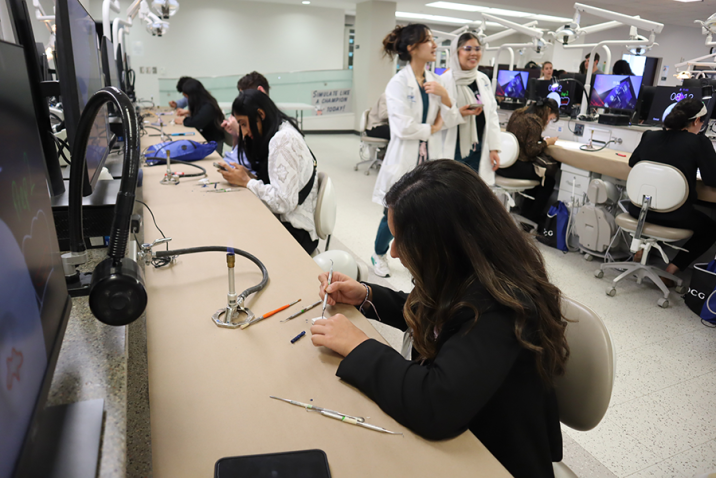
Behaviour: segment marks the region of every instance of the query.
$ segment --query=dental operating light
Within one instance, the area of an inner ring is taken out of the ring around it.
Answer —
[[[152,10],[164,20],[169,19],[169,17],[175,15],[179,9],[179,3],[175,0],[152,0],[151,6]]]

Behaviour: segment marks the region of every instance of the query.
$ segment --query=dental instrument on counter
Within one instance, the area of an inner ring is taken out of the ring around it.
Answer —
[[[394,432],[378,426],[366,423],[364,417],[356,417],[308,404],[292,400],[271,396],[269,397],[271,398],[286,402],[294,405],[303,407],[308,411],[318,411],[321,415],[339,420],[351,424],[359,426],[383,433],[394,435],[404,435],[400,432]]]
[[[333,270],[334,264],[332,260],[331,261],[331,267],[329,273],[328,280],[328,284],[326,287],[326,289],[330,286],[332,282]],[[323,305],[323,309],[321,318],[323,319],[324,318],[328,295],[327,290],[326,290],[324,294]]]
[[[262,315],[252,320],[241,325],[240,328],[243,329],[273,315],[290,307],[301,301],[299,298],[298,300]]]
[[[305,333],[307,332],[303,331],[300,333],[292,339],[290,340],[291,344],[294,344],[299,340],[307,334]]]
[[[171,161],[170,152],[167,148],[166,153],[166,172],[163,178],[160,182],[160,184],[165,185],[175,185],[179,184],[179,176],[172,172],[171,165]]]
[[[220,189],[210,189],[205,192],[213,193],[217,193],[234,192],[240,191],[242,188],[224,188]]]
[[[322,303],[322,302],[323,301],[319,300],[318,301],[303,309],[299,311],[285,319],[281,320],[282,323],[293,319],[314,308]]]

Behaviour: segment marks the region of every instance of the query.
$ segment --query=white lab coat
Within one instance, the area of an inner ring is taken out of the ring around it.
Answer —
[[[417,166],[420,141],[427,141],[428,160],[444,159],[441,130],[431,136],[430,131],[440,110],[444,124],[443,128],[450,128],[456,125],[461,115],[454,102],[449,109],[438,95],[429,95],[429,104],[426,123],[422,124],[423,106],[418,83],[412,68],[408,64],[391,79],[385,90],[390,128],[391,138],[377,178],[372,200],[376,203],[384,206],[384,198],[390,188],[405,174]],[[435,81],[442,83],[441,78],[430,71],[426,71],[426,82]],[[454,154],[446,157],[450,159],[454,158]]]
[[[492,169],[492,164],[489,158],[489,150],[501,150],[499,118],[497,111],[497,104],[492,87],[491,80],[481,72],[477,71],[477,80],[478,90],[482,101],[485,118],[485,130],[482,136],[482,146],[479,169],[478,173],[485,183],[489,185],[494,185],[495,179],[495,173]],[[455,154],[458,132],[458,127],[456,126],[442,131],[443,139],[443,156],[453,158]],[[441,77],[444,85],[447,90],[453,104],[456,108],[457,88],[451,71],[447,71]],[[465,123],[458,110],[459,119],[458,124]]]

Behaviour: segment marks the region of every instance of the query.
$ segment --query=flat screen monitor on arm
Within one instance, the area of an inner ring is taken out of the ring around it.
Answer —
[[[81,113],[90,97],[97,91],[104,87],[99,50],[99,44],[94,21],[78,0],[57,1],[56,10],[57,40],[57,58],[56,63],[59,79],[67,133],[69,143],[73,148]],[[85,196],[91,194],[109,152],[109,135],[107,106],[105,105],[98,114],[92,128],[87,148],[86,159],[87,167],[83,190]]]
[[[510,98],[525,101],[526,96],[529,74],[525,71],[498,70],[497,84],[495,96]]]
[[[596,108],[607,108],[621,110],[635,110],[642,82],[642,76],[614,75],[596,75],[590,97],[589,106]]]

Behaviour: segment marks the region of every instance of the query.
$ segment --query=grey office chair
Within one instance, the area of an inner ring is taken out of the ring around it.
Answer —
[[[681,279],[659,268],[647,265],[648,255],[652,248],[658,249],[664,261],[668,264],[669,259],[658,242],[668,244],[690,238],[694,233],[690,230],[660,226],[646,222],[649,211],[665,213],[675,211],[683,205],[689,196],[689,185],[683,173],[676,168],[668,165],[649,161],[640,161],[631,171],[627,180],[627,192],[630,202],[642,208],[637,220],[627,213],[622,213],[616,217],[616,224],[622,229],[632,234],[633,238],[629,249],[633,253],[643,250],[641,262],[615,262],[602,264],[595,274],[596,278],[603,278],[605,269],[616,269],[623,272],[614,279],[606,291],[608,296],[616,296],[616,286],[618,282],[632,275],[636,277],[637,283],[641,284],[644,278],[649,278],[664,294],[656,303],[663,308],[669,307],[669,290],[660,277],[669,278],[677,284],[676,293],[686,292]]]
[[[535,199],[523,193],[525,191],[534,188],[541,183],[537,180],[514,179],[501,176],[497,170],[495,178],[495,188],[500,192],[506,195],[506,201],[503,202],[508,210],[515,206],[515,195],[518,194],[530,199]],[[508,168],[516,162],[519,155],[519,143],[516,137],[512,133],[501,131],[500,134],[501,145],[500,158],[500,169]],[[510,214],[517,223],[529,225],[534,231],[538,227],[536,223],[518,214],[511,212]]]
[[[607,411],[613,390],[616,366],[616,356],[610,335],[605,325],[596,313],[579,302],[562,297],[562,312],[564,317],[569,320],[565,333],[570,349],[570,356],[566,365],[566,373],[555,380],[555,387],[559,408],[560,421],[572,429],[586,431],[593,429],[600,423]],[[553,467],[556,478],[577,478],[576,474],[563,462],[555,462]]]
[[[369,108],[362,113],[359,129],[361,142],[360,147],[360,155],[362,159],[364,156],[364,151],[367,151],[367,159],[359,161],[355,166],[354,170],[358,171],[359,167],[364,164],[369,164],[369,165],[365,172],[366,176],[370,174],[370,168],[382,165],[382,160],[378,158],[378,151],[383,148],[387,147],[389,140],[367,136],[365,133],[368,119],[371,109]]]

